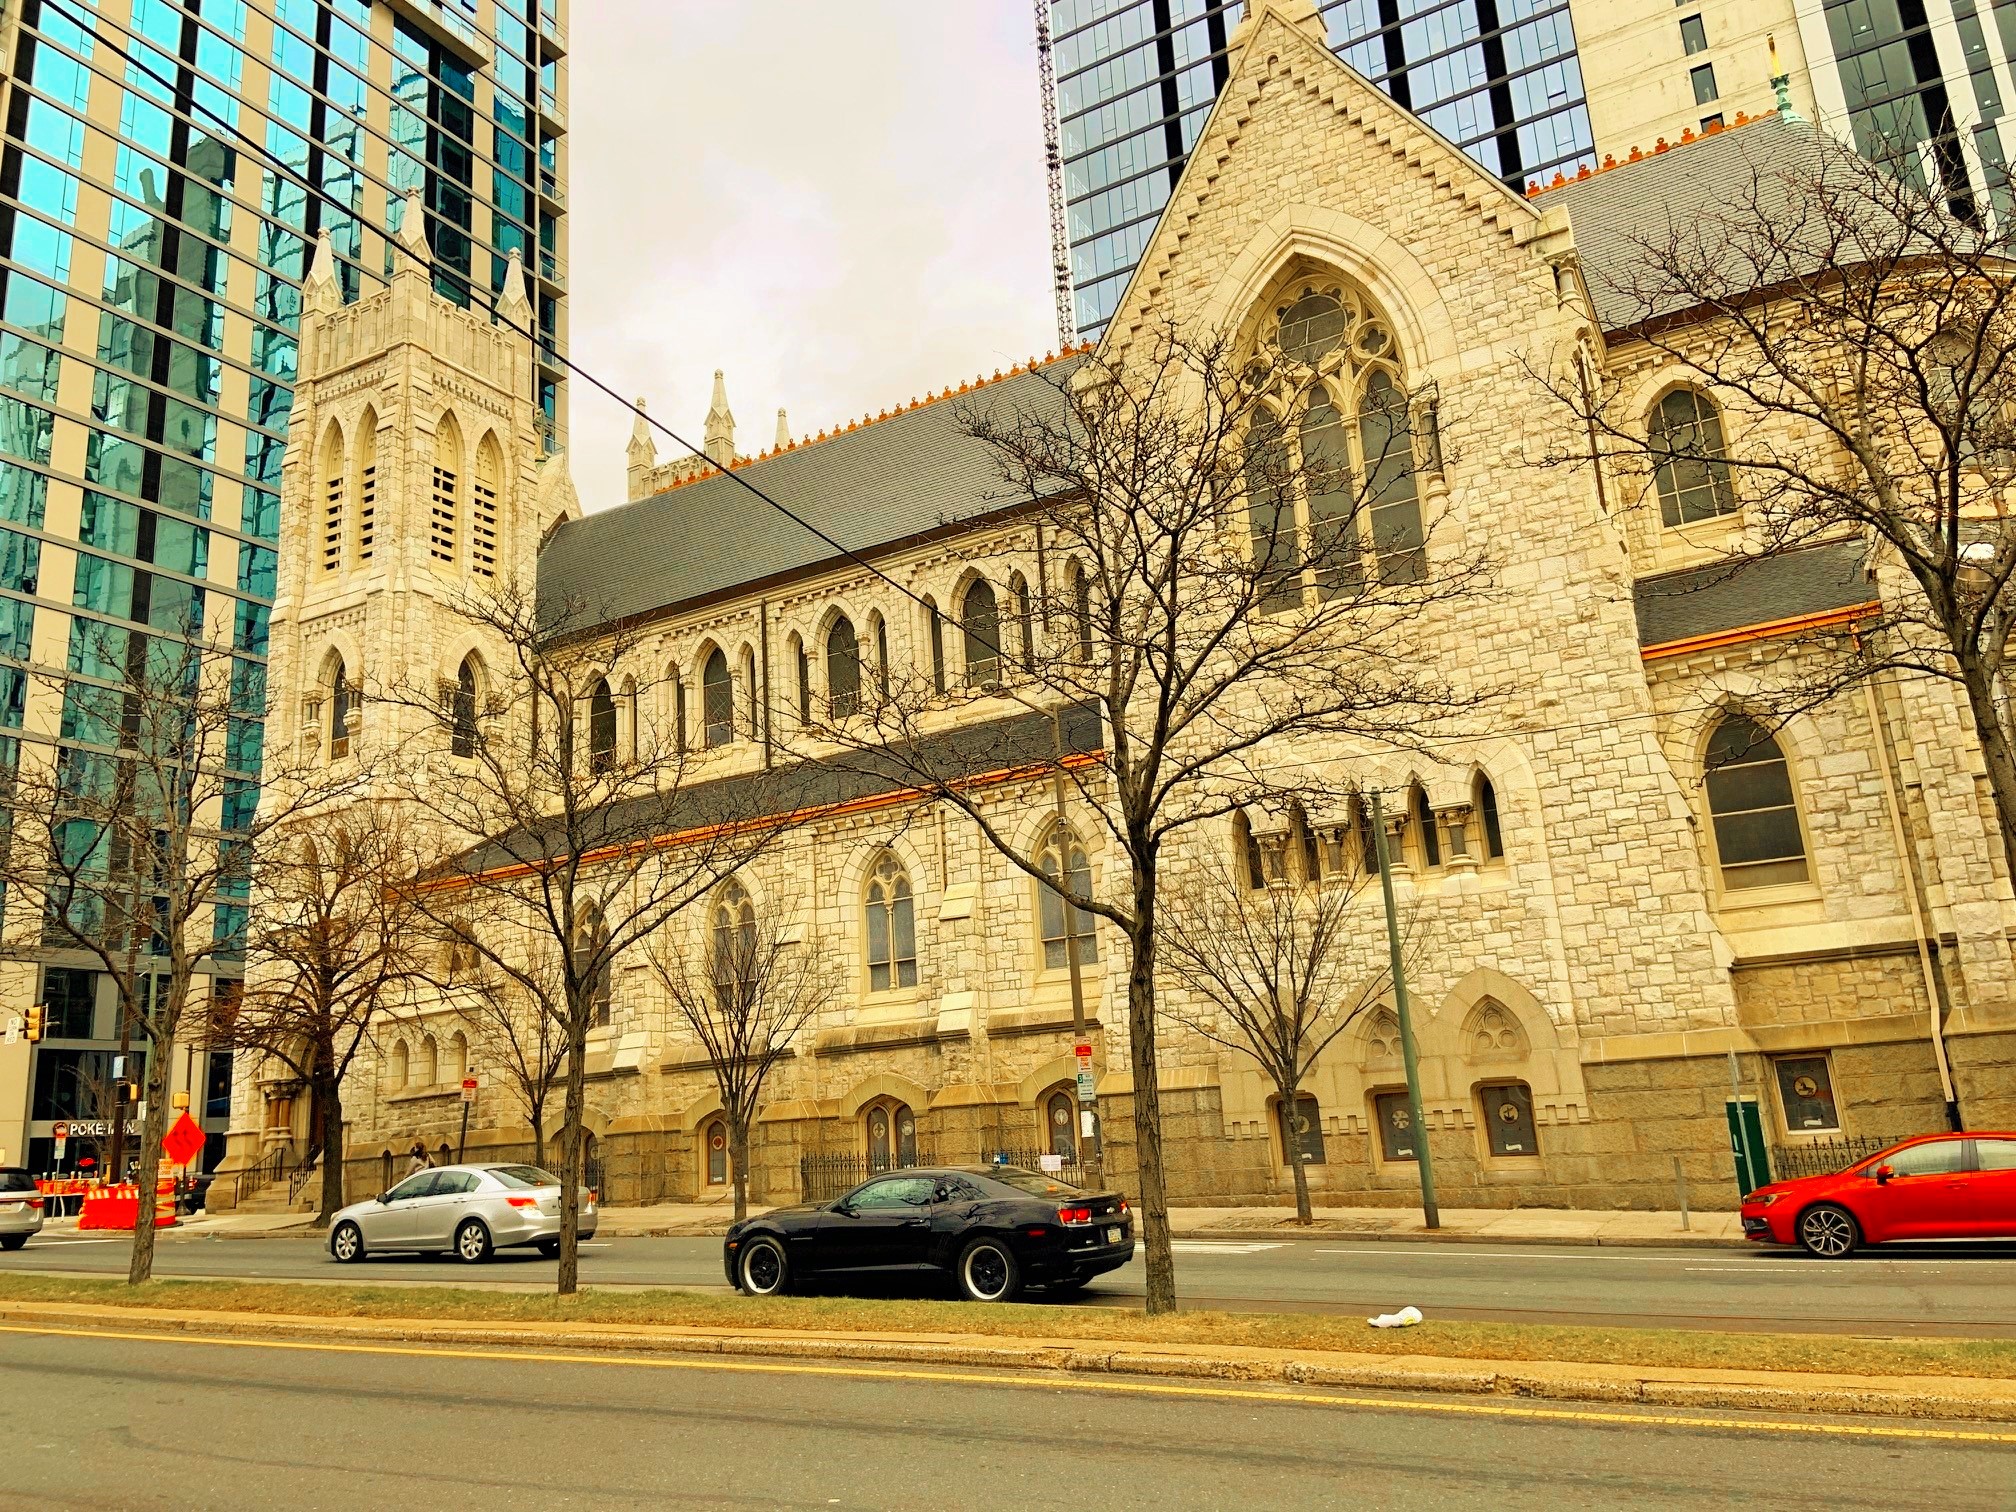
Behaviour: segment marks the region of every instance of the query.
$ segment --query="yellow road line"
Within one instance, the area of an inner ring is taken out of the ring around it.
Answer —
[[[1434,1399],[1394,1399],[1349,1395],[1103,1378],[1071,1372],[1039,1371],[1009,1374],[968,1371],[731,1360],[685,1356],[574,1353],[508,1348],[460,1348],[305,1340],[283,1340],[0,1324],[0,1333],[274,1350],[422,1358],[524,1362],[765,1375],[805,1375],[858,1380],[1085,1390],[1123,1395],[1273,1403],[1581,1424],[1677,1427],[1747,1433],[1781,1433],[1866,1439],[2016,1445],[2016,1432],[1770,1419],[1721,1418],[1694,1414],[1632,1412]]]

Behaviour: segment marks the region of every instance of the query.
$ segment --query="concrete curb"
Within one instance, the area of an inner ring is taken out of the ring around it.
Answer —
[[[227,1337],[696,1354],[748,1358],[951,1366],[1102,1376],[1129,1376],[1723,1410],[1837,1414],[2016,1424],[2016,1380],[1945,1377],[1861,1377],[1589,1364],[1206,1347],[941,1335],[861,1334],[583,1324],[457,1324],[422,1320],[331,1318],[99,1307],[82,1304],[0,1302],[0,1320],[27,1325],[115,1325],[123,1331]]]
[[[1172,1231],[1173,1240],[1258,1241],[1406,1241],[1458,1245],[1477,1245],[1626,1248],[1681,1248],[1728,1251],[1757,1248],[1751,1242],[1704,1235],[1645,1236],[1557,1235],[1507,1235],[1439,1230],[1329,1230],[1273,1227],[1257,1228],[1230,1227]]]

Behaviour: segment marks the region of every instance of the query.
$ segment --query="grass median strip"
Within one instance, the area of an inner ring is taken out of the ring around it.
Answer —
[[[1133,1310],[1017,1304],[987,1306],[929,1300],[834,1297],[751,1298],[673,1290],[588,1291],[575,1296],[415,1286],[383,1287],[161,1280],[137,1288],[112,1280],[10,1274],[0,1277],[0,1302],[51,1302],[345,1318],[383,1318],[455,1323],[568,1322],[723,1329],[952,1334],[1056,1342],[1322,1350],[1496,1361],[1553,1361],[1634,1366],[2016,1379],[2016,1340],[1865,1340],[1820,1336],[1438,1321],[1403,1330],[1373,1330],[1357,1318],[1285,1314],[1188,1312],[1153,1319]]]

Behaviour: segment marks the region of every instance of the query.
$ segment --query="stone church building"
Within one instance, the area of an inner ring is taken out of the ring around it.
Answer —
[[[1624,384],[1641,422],[1721,420],[1723,400],[1681,384],[1600,295],[1605,260],[1626,257],[1633,225],[1698,205],[1804,142],[1804,124],[1771,115],[1521,198],[1331,56],[1307,4],[1256,0],[1218,103],[1103,340],[1118,355],[1166,322],[1278,336],[1284,310],[1385,333],[1381,362],[1334,365],[1346,414],[1376,370],[1440,394],[1442,449],[1412,459],[1415,508],[1456,542],[1490,540],[1500,591],[1449,608],[1422,654],[1514,690],[1491,735],[1421,756],[1352,755],[1366,785],[1409,796],[1393,830],[1395,883],[1424,943],[1410,969],[1426,1118],[1445,1205],[1673,1206],[1677,1156],[1701,1205],[1734,1202],[1725,1113],[1733,1072],[1776,1147],[1944,1128],[1950,1103],[1976,1128],[2016,1124],[2016,903],[1964,707],[1930,679],[1877,681],[1767,732],[1745,704],[1774,642],[1853,625],[1893,584],[1858,541],[1823,545],[1730,575],[1714,564],[1747,527],[1724,475],[1672,467],[1645,481],[1537,464],[1561,419],[1532,371],[1581,346]],[[375,681],[476,687],[501,672],[446,602],[508,578],[597,603],[636,646],[599,692],[622,722],[672,720],[721,781],[755,781],[808,709],[892,664],[977,690],[958,716],[988,750],[995,822],[1034,848],[1051,832],[1050,786],[1016,780],[1016,749],[1051,730],[985,690],[989,640],[1013,643],[1017,593],[1048,565],[1025,547],[989,455],[957,422],[960,407],[1040,405],[1048,362],[976,382],[747,459],[710,415],[708,449],[877,569],[881,579],[699,464],[661,465],[642,426],[628,456],[633,499],[583,514],[557,458],[542,462],[522,343],[503,328],[440,301],[413,265],[347,307],[329,279],[310,279],[288,467],[268,738],[345,762],[391,736],[350,706]],[[752,1152],[757,1201],[794,1201],[812,1164],[1071,1154],[1072,1022],[1061,913],[954,812],[919,809],[895,789],[851,793],[728,885],[834,963],[844,985],[775,1074]],[[1175,1202],[1282,1202],[1300,1153],[1320,1203],[1412,1202],[1417,1188],[1394,1015],[1375,1007],[1324,1053],[1295,1130],[1253,1064],[1170,1025],[1162,1077],[1170,1190]],[[589,1099],[598,1179],[614,1202],[694,1199],[722,1190],[724,1132],[708,1063],[641,962],[618,967],[590,1042]],[[522,1153],[526,1120],[472,1050],[448,990],[390,1013],[346,1090],[347,1156],[364,1191],[418,1138],[436,1150],[457,1141],[464,1071],[478,1074],[470,1152]],[[1122,942],[1101,925],[1081,951],[1111,1175],[1125,1188],[1132,1161]],[[271,1068],[244,1066],[236,1093],[233,1164],[302,1140],[306,1115]],[[1319,855],[1346,815],[1309,814],[1309,837],[1223,833],[1223,845],[1268,872]],[[1095,847],[1066,861],[1095,875],[1112,861]],[[1383,929],[1376,888],[1362,899],[1367,935]]]

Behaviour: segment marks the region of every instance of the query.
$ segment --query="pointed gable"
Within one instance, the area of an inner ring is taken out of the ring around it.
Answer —
[[[1327,227],[1327,240],[1356,244],[1359,261],[1384,267],[1386,279],[1402,283],[1439,278],[1445,263],[1476,263],[1472,244],[1494,241],[1508,250],[1531,242],[1543,232],[1541,212],[1339,59],[1296,16],[1297,0],[1254,0],[1252,12],[1234,35],[1231,71],[1106,331],[1108,349],[1166,321],[1232,323],[1245,308],[1223,285],[1227,274],[1243,275],[1249,300],[1270,270],[1293,250],[1295,223]],[[1520,256],[1516,276],[1534,276],[1533,259]],[[1419,298],[1400,302],[1418,310]]]

